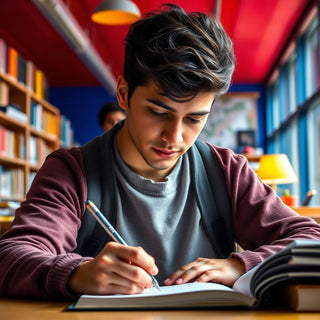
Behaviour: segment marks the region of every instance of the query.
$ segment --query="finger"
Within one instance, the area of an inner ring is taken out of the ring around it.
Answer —
[[[110,287],[110,292],[113,294],[126,294],[128,295],[142,293],[144,290],[145,289],[139,286],[134,283],[132,283],[128,286],[122,286],[115,284],[111,284]]]
[[[139,286],[143,288],[152,287],[152,280],[149,274],[145,270],[129,261],[123,259],[113,255],[109,253],[101,256],[99,264],[99,272],[103,273],[107,276],[108,280],[115,278],[115,275],[117,275],[119,279],[124,279],[122,281],[115,282],[121,285],[126,285],[131,283],[135,283]]]
[[[204,272],[195,279],[196,282],[206,282],[223,283],[225,279],[226,280],[224,273],[220,270],[212,270],[212,269]]]
[[[92,287],[93,292],[87,292],[94,294],[134,294],[143,292],[145,288],[138,283],[131,281],[128,279],[123,277],[116,274],[109,274],[100,275],[98,281],[97,285]]]
[[[208,260],[209,259],[199,258],[198,259],[188,264],[183,266],[172,274],[168,279],[166,279],[164,283],[167,285],[178,284],[189,282],[198,278],[202,273],[206,271],[210,268],[208,264],[207,265]]]
[[[146,253],[144,249],[140,247],[134,247],[126,246],[113,242],[109,242],[107,245],[109,250],[120,259],[122,259],[145,270],[149,275],[155,275],[158,273],[158,269],[156,265],[155,266],[155,261],[153,257],[147,253]]]
[[[231,287],[234,283],[245,271],[244,265],[241,261],[236,258],[232,258],[228,259],[223,259],[216,261],[213,266],[211,262],[211,268],[203,272],[195,281],[202,282],[209,282],[221,283]]]

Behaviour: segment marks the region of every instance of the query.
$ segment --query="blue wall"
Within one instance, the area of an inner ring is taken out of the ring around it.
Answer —
[[[100,87],[53,87],[49,89],[49,101],[54,105],[60,109],[61,113],[71,120],[74,131],[75,141],[82,145],[103,132],[98,123],[98,114],[101,107],[108,101],[115,101],[116,97],[108,95],[104,88]],[[260,147],[265,147],[265,94],[263,85],[235,85],[230,88],[230,92],[258,92],[260,96],[258,100],[258,119],[257,142]]]
[[[53,87],[49,89],[49,101],[55,106],[60,109],[61,113],[71,120],[74,131],[74,135],[75,141],[81,145],[89,141],[96,136],[102,134],[103,132],[98,123],[98,114],[101,107],[107,102],[116,100],[116,97],[108,95],[104,88],[100,87]]]

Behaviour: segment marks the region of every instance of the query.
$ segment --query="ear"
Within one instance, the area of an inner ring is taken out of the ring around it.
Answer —
[[[126,81],[123,76],[124,75],[120,75],[118,78],[117,83],[117,99],[119,104],[121,108],[127,110],[128,108],[128,85]]]

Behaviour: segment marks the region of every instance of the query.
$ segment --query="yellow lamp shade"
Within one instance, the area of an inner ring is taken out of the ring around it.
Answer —
[[[98,5],[95,10],[91,17],[93,21],[100,24],[111,25],[124,25],[133,23],[139,19],[141,15],[140,11],[136,4],[129,0],[105,0]]]
[[[294,183],[298,181],[297,177],[289,161],[287,156],[284,154],[268,154],[262,156],[259,163],[259,167],[257,173],[261,179],[264,183],[273,185],[280,184]]]

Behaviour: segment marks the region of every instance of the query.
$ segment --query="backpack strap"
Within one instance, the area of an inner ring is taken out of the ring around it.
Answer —
[[[81,147],[86,175],[87,185],[87,199],[91,200],[99,208],[112,224],[115,224],[116,216],[114,215],[116,202],[115,199],[115,189],[114,187],[116,182],[114,169],[114,161],[112,149],[115,140],[115,136],[122,126],[122,122],[115,125],[112,129]],[[90,212],[86,208],[82,221],[81,226],[78,232],[77,241],[77,247],[74,252],[78,253],[84,256],[95,256],[100,252],[107,242],[112,240],[102,227],[97,222]]]
[[[231,204],[227,190],[225,177],[217,157],[212,147],[207,144],[197,140],[194,146],[190,149],[191,153],[191,165],[193,175],[192,179],[198,203],[202,216],[204,222],[204,226],[210,240],[214,247],[215,251],[220,258],[224,258],[228,257],[230,253],[235,251],[235,246],[232,228],[232,217]]]

